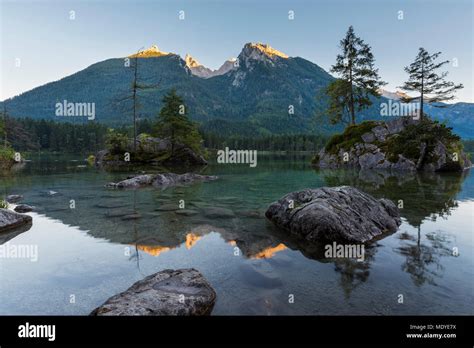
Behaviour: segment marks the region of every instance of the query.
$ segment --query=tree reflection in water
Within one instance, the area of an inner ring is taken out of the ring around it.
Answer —
[[[426,241],[422,241],[421,232],[421,226],[418,226],[418,232],[416,237],[406,232],[401,233],[399,238],[402,242],[400,247],[394,249],[407,259],[402,265],[402,270],[410,274],[411,278],[416,286],[421,286],[426,283],[436,285],[435,279],[442,276],[444,269],[441,261],[441,257],[446,256],[453,256],[453,251],[451,247],[453,238],[439,231],[426,234],[425,237]]]
[[[400,211],[402,217],[412,226],[416,228],[417,234],[413,235],[405,231],[398,234],[401,245],[394,250],[407,259],[402,265],[402,270],[409,273],[415,285],[420,286],[426,283],[436,285],[435,279],[441,276],[444,268],[441,261],[442,256],[452,256],[453,237],[439,231],[422,234],[422,226],[427,220],[434,221],[439,218],[447,218],[458,205],[455,197],[461,190],[462,184],[469,172],[440,174],[432,173],[402,173],[382,171],[339,172],[327,171],[322,173],[329,186],[349,185],[357,187],[379,198],[388,198],[397,203],[402,202],[403,207]]]

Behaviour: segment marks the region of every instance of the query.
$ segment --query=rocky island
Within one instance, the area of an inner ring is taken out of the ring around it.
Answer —
[[[179,143],[173,144],[170,139],[153,137],[145,135],[139,135],[136,140],[136,145],[133,141],[123,140],[123,144],[119,144],[119,141],[111,145],[109,149],[99,151],[95,156],[95,164],[101,166],[121,166],[133,164],[170,165],[202,166],[207,164],[207,160],[200,154],[195,151],[189,146]],[[129,153],[129,158],[126,157]]]
[[[462,171],[472,166],[468,157],[463,151],[461,142],[459,137],[451,132],[450,128],[425,116],[422,120],[416,120],[410,117],[401,117],[387,122],[379,121],[367,121],[347,127],[343,133],[333,136],[324,148],[313,158],[312,163],[315,167],[326,168],[384,169],[403,171],[423,171],[430,172],[453,171]]]

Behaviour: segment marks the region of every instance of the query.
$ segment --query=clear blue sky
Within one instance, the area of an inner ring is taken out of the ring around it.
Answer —
[[[237,56],[246,42],[265,42],[291,56],[301,56],[329,70],[338,52],[338,44],[349,25],[353,24],[358,35],[371,45],[382,77],[389,84],[385,89],[394,90],[407,78],[402,69],[413,60],[421,45],[431,52],[443,51],[443,59],[450,60],[457,57],[458,67],[448,66],[449,79],[465,84],[465,88],[459,92],[457,101],[473,102],[473,0],[345,0],[315,1],[282,0],[262,1],[251,0],[124,1],[76,1],[13,1],[1,0],[1,16],[0,57],[1,71],[0,100],[16,95],[48,82],[57,80],[104,59],[127,56],[141,48],[157,44],[162,50],[183,55],[189,53],[209,68],[218,68],[226,59]],[[178,20],[179,10],[185,10],[185,21]],[[295,20],[288,20],[289,10],[295,11]],[[70,10],[75,10],[76,20],[69,20]],[[398,20],[398,11],[404,11],[404,20]],[[21,59],[21,67],[15,67],[15,58]]]

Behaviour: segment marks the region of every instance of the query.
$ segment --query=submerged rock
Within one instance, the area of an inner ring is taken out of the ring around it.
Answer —
[[[6,209],[0,209],[0,232],[1,232],[19,227],[28,224],[32,222],[32,217],[28,215],[20,214],[16,212]]]
[[[159,206],[154,210],[159,211],[167,212],[170,211],[175,211],[179,209],[178,205],[176,204],[168,203],[170,204],[164,204]]]
[[[257,210],[247,210],[243,211],[239,211],[236,213],[240,216],[248,218],[252,218],[259,219],[263,217],[263,213]]]
[[[276,288],[284,285],[279,276],[273,268],[268,262],[262,261],[241,265],[239,268],[240,271],[243,276],[243,280],[248,283],[254,286],[262,288]]]
[[[110,298],[102,305],[94,310],[90,315],[101,316],[147,316],[170,315],[176,316],[199,315],[208,315],[212,313],[216,298],[216,294],[214,290],[201,273],[195,269],[166,270],[153,274],[134,284],[127,290]]]
[[[133,214],[131,214],[122,216],[121,219],[125,221],[130,220],[136,220],[141,218],[142,216],[141,214],[137,213]]]
[[[198,214],[199,212],[195,210],[189,209],[180,209],[175,211],[176,214],[186,216],[193,216]]]
[[[226,208],[218,207],[209,207],[203,209],[203,213],[205,217],[215,219],[223,218],[225,219],[230,218],[234,218],[235,216],[234,212],[231,210]]]
[[[34,210],[34,207],[31,206],[26,204],[19,204],[14,208],[14,212],[15,211],[19,213],[23,213],[30,212]]]
[[[9,195],[6,197],[6,201],[9,203],[16,203],[22,200],[24,196],[20,195],[12,194],[14,195]]]
[[[165,173],[163,174],[145,174],[132,177],[117,183],[107,183],[105,186],[109,188],[138,188],[148,186],[159,187],[163,188],[167,187],[187,184],[196,182],[197,181],[209,181],[216,180],[218,176],[212,176],[202,175],[191,173],[180,174],[170,173]]]
[[[289,193],[278,201],[271,204],[266,213],[266,217],[280,227],[311,242],[322,241],[344,241],[360,243],[366,242],[385,233],[393,232],[397,229],[401,222],[398,209],[393,202],[387,199],[377,199],[350,186],[341,186],[332,188],[307,189],[302,191]]]

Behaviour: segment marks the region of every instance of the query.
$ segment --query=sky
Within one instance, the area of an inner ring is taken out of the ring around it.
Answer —
[[[237,57],[246,42],[263,42],[291,56],[298,56],[311,61],[328,71],[335,62],[339,43],[350,25],[354,26],[357,35],[371,46],[380,75],[389,84],[384,88],[394,92],[408,77],[402,69],[413,61],[420,46],[431,52],[442,51],[442,60],[451,60],[443,69],[449,71],[448,79],[466,86],[457,95],[456,101],[474,102],[473,0],[336,0],[321,1],[287,0],[169,0],[165,1],[59,0],[16,1],[0,0],[0,100],[14,96],[46,83],[57,80],[81,70],[94,63],[111,58],[123,57],[155,44],[164,51],[180,54],[183,58],[187,52],[205,66],[216,69],[228,58]],[[289,19],[289,11],[294,11],[294,20]],[[184,21],[178,17],[184,10]]]

